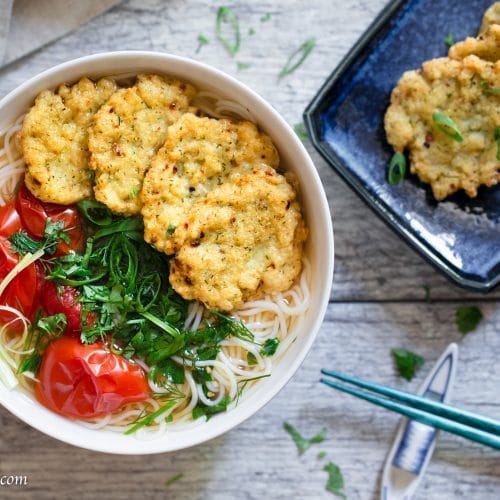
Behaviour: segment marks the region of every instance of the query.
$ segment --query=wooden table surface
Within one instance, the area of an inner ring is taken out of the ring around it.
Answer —
[[[206,444],[176,453],[153,456],[114,456],[84,451],[56,441],[26,426],[1,407],[0,412],[0,474],[27,474],[29,487],[0,487],[0,498],[92,498],[259,499],[310,499],[335,498],[325,490],[326,474],[321,468],[329,460],[339,465],[345,477],[345,490],[349,499],[378,499],[381,469],[399,417],[351,397],[321,387],[317,382],[320,367],[328,367],[413,391],[422,379],[425,369],[409,384],[395,375],[389,352],[392,347],[405,347],[423,355],[429,368],[450,341],[460,345],[460,360],[454,400],[462,407],[500,418],[500,364],[497,357],[500,352],[500,290],[483,296],[464,291],[451,284],[388,229],[334,173],[308,143],[307,148],[318,168],[329,199],[334,221],[336,262],[332,297],[324,323],[310,354],[286,388],[260,412],[236,429]],[[140,49],[173,53],[203,61],[237,77],[264,97],[292,124],[301,121],[302,111],[338,62],[383,7],[386,0],[295,0],[285,1],[257,0],[227,4],[238,13],[243,34],[240,54],[233,60],[213,35],[218,2],[188,1],[134,0],[122,4],[73,33],[0,71],[0,98],[28,78],[53,65],[83,55],[107,50]],[[500,454],[450,435],[442,434],[432,461],[416,497],[421,500],[466,498],[489,499],[500,498]],[[293,442],[281,426],[286,419],[308,436],[326,426],[329,439],[299,457]],[[318,44],[303,66],[289,77],[277,82],[277,73],[295,47],[313,35]],[[455,308],[462,304],[477,304],[485,316],[478,330],[462,338],[454,323]],[[211,41],[196,54],[198,34],[205,34]],[[178,472],[185,476],[167,488],[164,482]],[[432,303],[426,303],[423,285],[431,287]],[[248,69],[237,71],[236,61],[251,64]],[[328,452],[323,460],[316,458],[319,451]],[[272,15],[266,23],[260,20],[267,12]]]

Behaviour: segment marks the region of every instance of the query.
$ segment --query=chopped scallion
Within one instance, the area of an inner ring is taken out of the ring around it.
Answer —
[[[231,8],[221,6],[218,10],[216,21],[216,35],[219,40],[226,48],[233,57],[240,49],[240,30],[238,18]],[[232,40],[228,39],[223,33],[224,25],[229,25],[232,32]]]
[[[439,112],[433,112],[432,117],[435,124],[438,129],[453,139],[458,142],[462,142],[464,139],[457,125],[451,118],[444,114]]]
[[[301,44],[290,56],[284,67],[281,70],[279,74],[279,79],[290,74],[296,70],[302,64],[312,51],[316,44],[315,38],[310,38]]]
[[[397,185],[402,181],[405,176],[406,172],[406,159],[404,155],[400,152],[396,152],[391,159],[388,166],[387,177],[389,184],[393,185]]]

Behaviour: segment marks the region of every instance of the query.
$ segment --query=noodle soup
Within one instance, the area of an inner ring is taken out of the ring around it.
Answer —
[[[1,236],[5,258],[0,299],[0,380],[11,389],[20,387],[48,408],[93,429],[105,429],[147,438],[201,424],[216,414],[231,410],[268,376],[295,339],[310,305],[310,265],[301,248],[307,234],[296,198],[298,182],[284,171],[271,140],[254,126],[254,115],[242,105],[207,91],[194,91],[181,114],[173,117],[157,112],[153,120],[164,121],[165,129],[158,137],[133,139],[141,144],[141,163],[153,166],[128,177],[119,168],[133,164],[126,161],[130,143],[119,143],[113,128],[106,130],[112,115],[118,125],[135,130],[143,115],[155,108],[133,78],[116,80],[84,125],[74,109],[62,128],[38,102],[1,134],[0,173]],[[53,153],[53,146],[37,127],[48,119],[47,135],[72,133],[63,163],[75,157],[71,149],[78,140],[79,161],[73,167],[87,169],[93,193],[69,204],[58,203],[63,188],[52,189],[50,177],[39,174],[54,169],[63,152]],[[197,289],[198,275],[187,269],[215,248],[218,258],[204,260],[203,271],[231,254],[234,262],[242,262],[245,278],[215,266]],[[187,194],[181,194],[179,208],[168,220],[161,219],[172,204],[162,198],[174,182],[186,183]],[[159,157],[169,166],[170,177],[165,181],[163,172],[149,184],[163,187],[149,198],[142,191]],[[230,164],[223,166],[226,157],[214,154],[215,171],[198,178],[214,149],[230,150]],[[61,99],[63,115],[71,106],[71,86],[44,96],[46,100]],[[269,221],[269,213],[295,231],[286,242]],[[252,244],[240,243],[244,228],[254,218],[267,230],[252,229]],[[154,238],[159,229],[155,224],[146,243],[142,232],[158,220],[168,248],[165,252]],[[140,111],[117,110],[129,102],[132,95],[146,103]],[[205,127],[208,135],[219,126],[222,135],[212,144],[196,125]],[[231,194],[239,196],[250,186],[251,197],[241,209]],[[193,237],[184,226],[192,221],[205,221]],[[237,228],[213,226],[227,214]],[[19,296],[21,274],[31,293]],[[174,265],[182,279],[168,279]],[[179,96],[167,106],[177,112]],[[193,130],[182,128],[188,114]],[[186,82],[166,82],[180,90]],[[115,195],[128,183],[126,196]],[[269,280],[280,272],[287,279]],[[99,162],[104,149],[109,158]],[[111,162],[117,170],[111,173],[107,169]],[[103,188],[103,178],[112,178]],[[158,213],[149,213],[157,203]],[[221,274],[228,285],[220,285]],[[187,132],[190,146],[185,148]]]

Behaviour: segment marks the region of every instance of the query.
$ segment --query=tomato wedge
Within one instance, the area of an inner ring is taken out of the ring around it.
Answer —
[[[14,203],[10,202],[5,204],[4,206],[0,207],[0,236],[8,237],[22,228],[21,220]]]
[[[51,281],[46,280],[41,290],[41,305],[45,313],[49,316],[61,313],[65,314],[67,321],[67,327],[64,334],[71,335],[80,335],[81,331],[81,316],[82,304],[78,300],[80,293],[77,288],[71,286],[65,285],[58,287]],[[97,317],[96,313],[89,312],[86,317],[87,324],[92,325],[95,321]]]
[[[37,268],[36,264],[31,264],[12,280],[0,297],[0,305],[6,305],[18,310],[29,319],[32,319],[38,307],[38,294],[43,277],[40,269]],[[4,279],[11,270],[16,266],[19,261],[19,256],[11,251],[10,246],[10,242],[4,237],[0,236],[0,282]],[[14,320],[17,316],[7,311],[0,311],[0,324],[4,325],[10,321]],[[23,326],[21,321],[13,321],[9,328],[13,331],[18,333],[22,331]]]
[[[23,228],[33,237],[39,239],[43,237],[46,225],[47,218],[50,217],[53,222],[64,221],[64,227],[68,229],[67,233],[70,239],[69,244],[61,240],[58,245],[55,255],[65,255],[72,252],[77,252],[82,249],[84,237],[81,218],[75,206],[66,206],[43,202],[38,199],[29,191],[25,185],[22,185],[17,194],[15,200],[15,205],[16,209],[19,214]]]
[[[36,387],[35,394],[39,402],[48,408],[64,416],[75,418],[93,418],[112,413],[127,403],[147,400],[150,396],[150,391],[145,374],[141,367],[128,361],[120,355],[116,355],[106,350],[100,341],[91,345],[84,345],[78,339],[70,337],[62,337],[50,343],[43,355],[42,361],[38,374],[39,383]]]

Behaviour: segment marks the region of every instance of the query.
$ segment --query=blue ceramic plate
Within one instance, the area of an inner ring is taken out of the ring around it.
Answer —
[[[477,198],[471,199],[461,192],[439,203],[435,201],[428,186],[420,183],[416,176],[410,175],[396,187],[386,182],[386,167],[393,153],[385,138],[383,119],[389,100],[391,91],[404,71],[417,68],[426,60],[446,55],[447,49],[443,39],[451,32],[456,41],[477,33],[484,12],[493,0],[471,0],[456,2],[445,0],[398,0],[389,4],[329,78],[303,114],[313,144],[329,163],[373,210],[415,249],[456,283],[467,288],[480,291],[489,291],[500,282],[500,186],[480,189]]]

